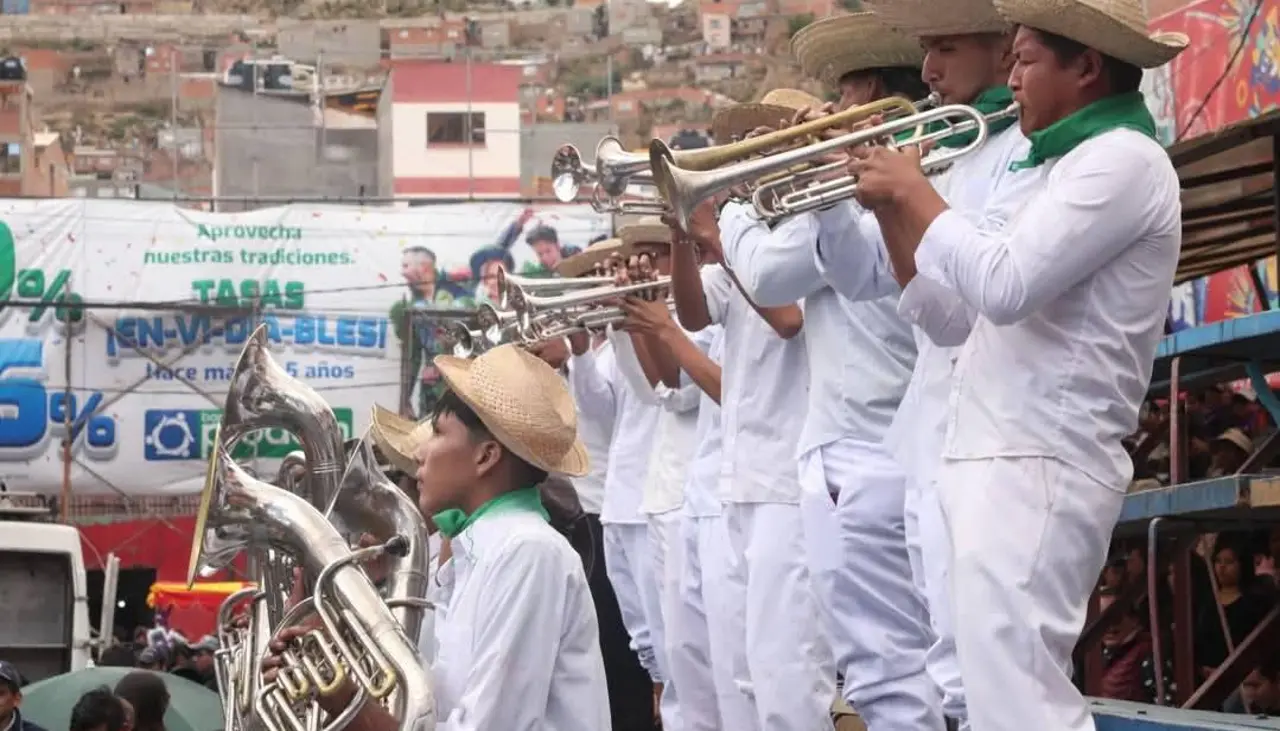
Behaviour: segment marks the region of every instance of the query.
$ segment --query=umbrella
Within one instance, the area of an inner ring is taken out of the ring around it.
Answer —
[[[72,708],[81,695],[102,685],[113,689],[119,680],[131,672],[152,672],[121,667],[94,667],[49,678],[22,688],[21,712],[24,718],[48,729],[69,729]],[[163,678],[170,695],[170,704],[164,718],[166,731],[221,731],[223,727],[223,709],[217,693],[201,685],[168,673],[156,673]]]

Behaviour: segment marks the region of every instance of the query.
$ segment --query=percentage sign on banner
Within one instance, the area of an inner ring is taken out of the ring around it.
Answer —
[[[83,314],[78,305],[82,300],[79,296],[68,291],[68,283],[70,276],[70,270],[63,269],[58,271],[51,282],[48,282],[44,271],[39,269],[24,269],[17,274],[16,291],[19,298],[38,301],[29,314],[29,321],[33,323],[40,321],[51,306],[55,306],[55,318],[61,322],[78,322]]]
[[[83,405],[79,405],[75,395],[62,392],[51,392],[49,396],[49,424],[63,426],[70,423],[69,441],[75,442],[82,432],[87,432],[87,442],[92,447],[106,447],[114,444],[116,423],[110,416],[96,413],[103,400],[103,394],[95,391],[84,401]]]

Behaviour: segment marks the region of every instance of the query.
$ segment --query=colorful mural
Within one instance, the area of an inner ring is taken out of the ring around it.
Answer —
[[[1164,68],[1148,73],[1143,86],[1150,106],[1159,123],[1162,143],[1191,138],[1280,108],[1280,0],[1200,0],[1151,22],[1152,30],[1183,32],[1193,39],[1193,46]],[[1175,327],[1187,327],[1261,311],[1247,267],[1239,267],[1174,290],[1170,311]],[[1273,307],[1278,301],[1275,257],[1257,265]]]
[[[1169,85],[1176,102],[1175,119],[1179,138],[1197,136],[1280,107],[1280,0],[1199,0],[1180,10],[1152,21],[1152,30],[1183,32],[1194,40],[1193,46],[1168,65]]]

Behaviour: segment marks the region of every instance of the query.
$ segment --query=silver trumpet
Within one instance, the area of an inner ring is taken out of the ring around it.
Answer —
[[[561,318],[549,318],[545,320],[536,321],[531,332],[527,334],[526,343],[533,343],[560,338],[583,332],[596,332],[621,323],[626,319],[626,313],[619,307],[607,307],[587,311]],[[666,303],[669,312],[675,312],[675,301],[669,297]]]
[[[976,132],[973,140],[960,147],[943,149],[929,156],[921,165],[927,175],[937,172],[986,143],[990,123],[1017,114],[1017,105],[987,116],[966,105],[947,105],[899,117],[870,128],[858,130],[800,147],[704,171],[681,169],[665,145],[655,140],[650,149],[655,182],[680,224],[686,228],[695,208],[704,200],[719,193],[768,176],[777,176],[755,187],[752,201],[761,217],[776,218],[816,210],[853,196],[857,187],[856,177],[847,173],[831,180],[822,180],[844,166],[844,162],[811,166],[791,174],[779,175],[820,159],[830,153],[869,143],[895,145],[935,142],[952,136]],[[768,142],[769,135],[737,143],[742,153]],[[794,136],[808,132],[805,124],[771,134]],[[906,141],[894,142],[895,135],[914,132]],[[943,128],[932,133],[925,129],[939,122]],[[860,108],[846,111],[856,117]],[[779,193],[780,188],[791,189],[786,193]]]
[[[442,346],[450,351],[455,357],[464,358],[470,358],[478,355],[488,349],[488,345],[484,338],[483,332],[479,330],[473,330],[466,321],[451,321],[441,324],[437,329],[437,338]]]
[[[661,276],[652,281],[640,282],[619,287],[611,283],[607,285],[587,288],[560,295],[544,296],[526,292],[517,287],[513,287],[509,294],[511,306],[522,326],[521,330],[526,332],[531,321],[539,315],[554,311],[562,312],[597,305],[614,299],[669,286],[670,276]]]
[[[355,715],[365,701],[394,698],[391,710],[406,731],[430,731],[435,725],[432,677],[420,664],[415,646],[358,563],[381,553],[404,554],[411,540],[399,534],[383,545],[352,552],[341,534],[320,511],[300,497],[252,477],[231,459],[221,441],[221,429],[216,433],[201,500],[190,560],[189,579],[204,565],[224,566],[240,551],[263,542],[296,557],[305,571],[315,577],[315,596],[290,610],[283,621],[286,627],[313,611],[320,616],[321,627],[306,634],[281,656],[284,663],[276,682],[266,683],[259,677],[253,703],[253,719],[270,731],[340,731]],[[356,682],[356,699],[342,712],[327,718],[313,699],[342,687],[349,676]],[[256,675],[260,673],[260,652],[251,654]]]
[[[605,276],[587,276],[575,278],[545,277],[527,277],[508,272],[503,268],[499,268],[497,276],[498,309],[511,309],[511,304],[508,295],[512,288],[517,288],[524,292],[557,293],[581,289],[608,285],[615,281],[613,277]]]
[[[594,184],[610,198],[622,197],[630,183],[642,183],[651,182],[648,172],[649,160],[647,154],[627,152],[616,136],[605,136],[596,146],[593,165],[587,166],[576,147],[569,144],[560,147],[553,158],[551,173],[555,195],[562,202],[571,202],[575,200],[582,185],[588,183]]]

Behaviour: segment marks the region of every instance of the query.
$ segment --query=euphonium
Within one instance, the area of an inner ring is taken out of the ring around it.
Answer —
[[[371,552],[352,552],[338,530],[306,500],[253,477],[233,462],[220,442],[220,430],[215,435],[198,513],[188,572],[189,583],[203,565],[225,566],[239,551],[262,542],[296,557],[305,572],[316,577],[316,597],[290,611],[286,620],[312,608],[320,615],[323,627],[309,633],[287,654],[277,683],[260,683],[254,699],[255,719],[272,731],[339,731],[359,708],[322,722],[311,693],[337,689],[350,672],[357,682],[356,706],[370,698],[385,698],[394,691],[396,700],[393,712],[406,730],[429,731],[434,728],[434,701],[431,676],[419,663],[415,641],[410,640],[363,570],[351,559]],[[409,541],[398,535],[387,550],[403,551]]]

